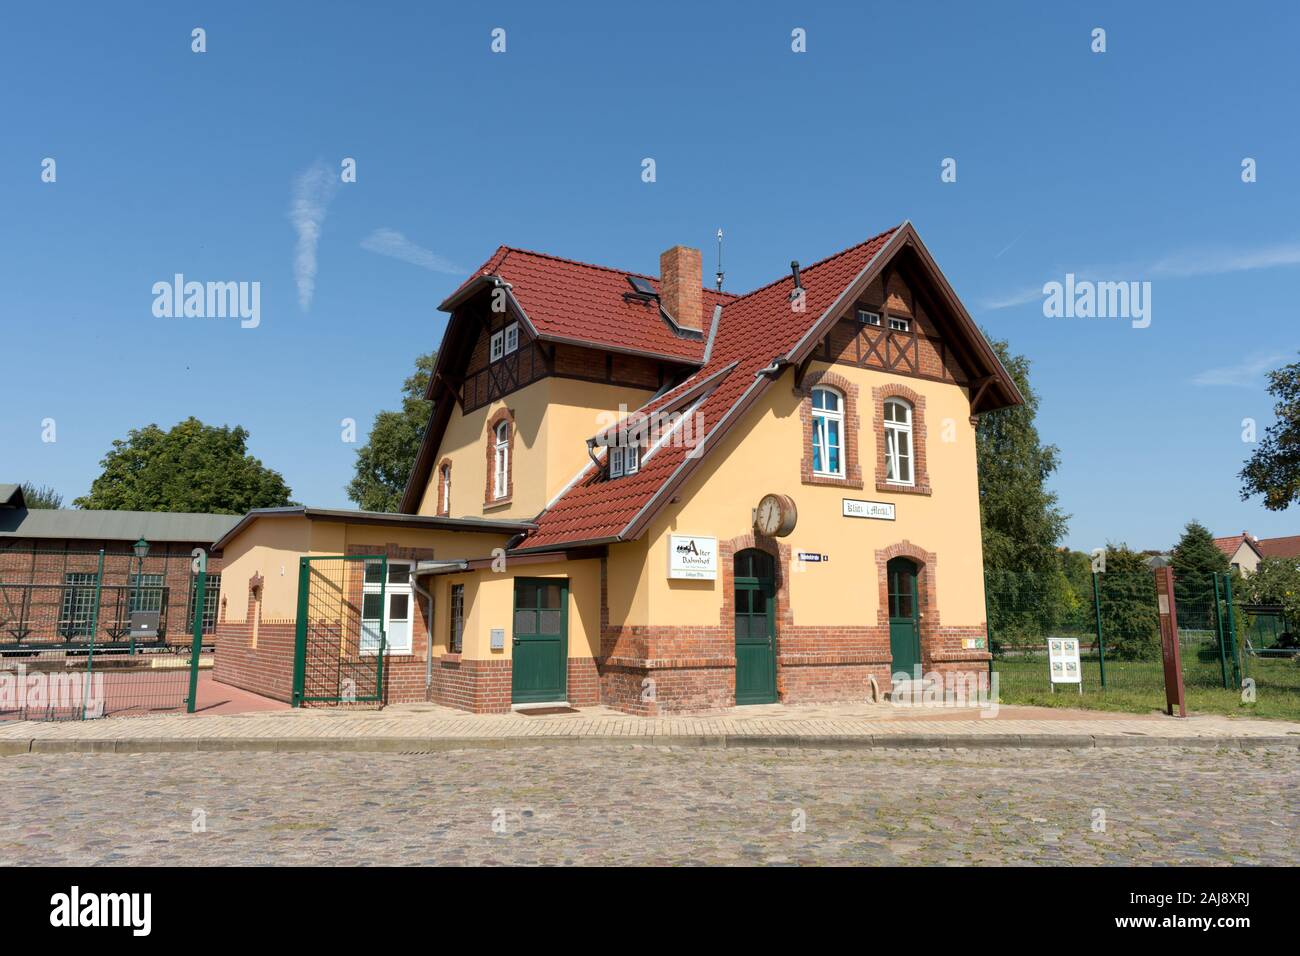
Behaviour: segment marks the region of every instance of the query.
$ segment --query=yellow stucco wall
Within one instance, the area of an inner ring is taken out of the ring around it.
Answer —
[[[617,419],[610,417],[601,420],[601,413],[617,413],[621,402],[631,412],[646,402],[651,391],[553,377],[541,379],[493,403],[464,415],[458,407],[452,414],[434,460],[434,468],[417,513],[427,515],[437,514],[437,466],[447,457],[452,463],[451,517],[533,518],[540,512],[588,461],[585,439]],[[495,506],[483,500],[489,469],[487,454],[487,423],[503,406],[512,409],[516,428],[512,452],[513,493],[509,504]]]
[[[264,578],[262,593],[262,620],[293,619],[297,613],[299,557],[315,555],[340,555],[359,545],[376,546],[381,552],[390,545],[405,548],[432,548],[435,559],[475,559],[491,557],[493,549],[505,547],[509,534],[464,532],[315,520],[297,516],[262,518],[251,524],[223,549],[222,600],[226,602],[226,620],[239,623],[246,619],[248,580],[256,573]]]
[[[799,523],[784,541],[793,553],[808,551],[829,555],[829,563],[795,566],[790,573],[791,605],[796,625],[874,625],[880,596],[875,551],[905,540],[937,555],[937,598],[942,625],[978,625],[985,617],[975,438],[967,394],[958,386],[841,365],[813,364],[813,371],[828,368],[857,385],[861,428],[857,438],[864,485],[862,489],[804,485],[800,478],[803,432],[792,372],[786,372],[707,459],[678,495],[681,503],[667,507],[650,525],[643,545],[617,545],[610,549],[611,620],[617,593],[626,624],[717,625],[722,601],[722,568],[716,581],[680,581],[667,578],[669,534],[699,534],[725,540],[752,532],[752,510],[765,493],[786,493],[796,501]],[[880,424],[875,422],[871,389],[887,383],[899,383],[926,397],[926,444],[931,496],[876,491],[873,471]],[[892,502],[896,507],[896,521],[842,517],[842,498]],[[645,548],[642,561],[635,547]]]
[[[462,653],[468,659],[508,659],[512,656],[513,599],[515,578],[567,578],[569,582],[568,611],[568,658],[591,658],[598,652],[600,639],[600,568],[599,559],[510,565],[505,572],[482,571],[437,576],[433,588],[436,611],[434,640],[436,657],[448,652],[450,625],[450,589],[453,584],[465,585],[465,618]],[[505,648],[499,652],[490,650],[490,631],[494,628],[505,629]]]

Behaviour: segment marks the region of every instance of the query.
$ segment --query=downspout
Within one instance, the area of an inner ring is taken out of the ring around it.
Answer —
[[[411,579],[412,587],[418,594],[426,598],[428,602],[428,611],[426,615],[427,632],[426,655],[426,700],[428,697],[432,683],[432,665],[433,657],[432,653],[434,620],[433,614],[434,606],[433,594],[420,585],[418,578],[412,575]]]

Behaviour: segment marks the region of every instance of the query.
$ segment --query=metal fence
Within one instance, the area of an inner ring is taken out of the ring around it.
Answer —
[[[193,572],[189,555],[164,554],[142,559],[120,553],[4,549],[0,554],[0,719],[80,719],[178,710],[192,704],[203,643],[215,630],[219,575]]]
[[[1164,696],[1158,605],[1152,572],[1097,573],[1077,581],[1058,573],[990,573],[985,580],[991,671],[998,673],[1001,690],[1022,694],[1052,691],[1048,675],[1047,642],[1053,638],[1074,638],[1079,642],[1084,693],[1108,693],[1150,698],[1156,707]],[[1230,576],[1217,573],[1202,580],[1175,582],[1175,601],[1184,685],[1188,690],[1215,691],[1247,700],[1250,694],[1300,695],[1300,660],[1282,608],[1242,604],[1233,596]]]

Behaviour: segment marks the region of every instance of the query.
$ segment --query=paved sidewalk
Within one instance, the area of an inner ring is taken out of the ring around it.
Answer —
[[[763,746],[828,748],[1095,747],[1146,746],[1300,747],[1300,723],[1204,715],[1182,718],[1014,706],[1001,707],[995,718],[981,718],[979,710],[858,704],[794,707],[777,705],[737,708],[713,716],[646,718],[629,716],[605,707],[584,708],[575,714],[530,717],[518,714],[474,715],[432,704],[411,704],[371,711],[310,709],[202,716],[164,715],[77,722],[0,722],[0,754],[77,752],[238,751],[362,751],[421,752],[474,748],[531,746],[543,743],[584,744],[616,743],[719,747]]]

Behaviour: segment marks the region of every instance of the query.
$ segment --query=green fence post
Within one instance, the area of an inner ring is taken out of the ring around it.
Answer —
[[[378,655],[376,698],[382,708],[384,702],[383,675],[383,666],[386,649],[386,618],[387,602],[386,588],[388,569],[388,562],[387,555],[384,555],[381,561],[380,610],[379,624],[380,628],[380,637]]]
[[[296,623],[294,664],[292,698],[292,706],[301,707],[304,693],[306,654],[306,636],[310,571],[310,558],[300,557],[298,597]]]
[[[1235,615],[1230,576],[1226,576],[1224,581],[1228,616],[1228,636],[1230,652],[1233,666],[1233,674],[1236,688],[1240,690],[1242,677],[1240,658],[1235,636],[1236,632]]]
[[[1099,657],[1100,683],[1102,688],[1106,688],[1106,681],[1104,657],[1104,646],[1103,629],[1100,606],[1098,578],[1098,572],[1094,571],[1092,576],[1093,580],[1094,606],[1097,638]]]
[[[985,591],[984,598],[986,617],[986,632],[987,650],[989,654],[988,671],[988,675],[991,687],[994,670],[993,666],[992,649],[992,638],[993,634],[991,616],[989,612],[988,589],[988,582],[986,573],[984,583]]]
[[[1219,653],[1221,665],[1221,678],[1224,689],[1229,689],[1225,644],[1225,639],[1220,587],[1221,572],[1214,572],[1216,630],[1218,637]]]
[[[199,567],[195,590],[194,607],[195,611],[187,704],[187,713],[193,714],[196,710],[199,661],[201,654],[204,611],[206,587],[206,552],[195,557]]]
[[[86,720],[86,704],[93,681],[93,657],[95,638],[97,628],[102,588],[102,580],[105,551],[101,548],[98,555],[98,562],[96,576],[95,599],[92,612],[90,639],[90,644],[87,657],[87,666],[82,695],[83,701],[82,720]]]

